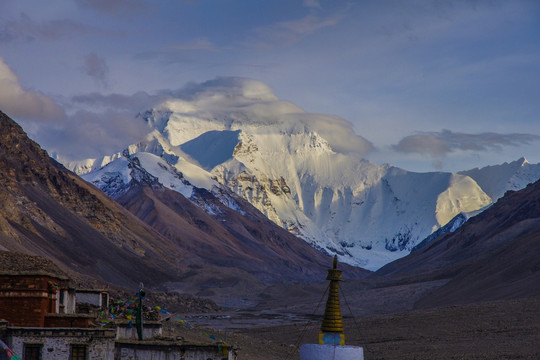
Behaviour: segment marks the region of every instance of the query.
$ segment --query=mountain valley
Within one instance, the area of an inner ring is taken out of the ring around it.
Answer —
[[[312,334],[323,309],[316,305],[325,291],[325,273],[331,262],[331,258],[270,220],[236,192],[260,182],[245,174],[236,178],[238,188],[223,186],[216,176],[199,166],[180,148],[167,143],[157,132],[86,175],[87,179],[108,193],[110,197],[64,168],[29,139],[15,122],[1,113],[0,167],[1,173],[0,250],[41,256],[50,259],[78,283],[90,287],[109,286],[116,291],[134,291],[141,281],[150,292],[191,295],[216,301],[221,307],[215,314],[191,315],[201,326],[229,330],[231,338],[246,347],[244,354],[251,359],[269,360],[282,358],[282,349],[294,349],[299,330],[306,326]],[[486,335],[475,347],[460,350],[466,357],[506,353],[518,356],[533,356],[539,352],[532,347],[538,333],[532,325],[540,314],[534,310],[539,293],[540,185],[538,181],[520,190],[508,190],[503,197],[476,216],[457,221],[459,225],[417,244],[411,253],[372,272],[340,263],[345,279],[341,287],[350,343],[364,346],[372,358],[395,358],[390,349],[383,346],[388,341],[401,350],[409,347],[411,355],[418,356],[432,347],[439,349],[442,358],[450,358],[452,345],[466,346],[467,341],[459,335],[473,326]],[[523,160],[490,168],[506,175],[507,186],[518,188],[534,174],[535,167]],[[480,168],[467,176],[440,173],[418,174],[414,181],[443,178],[445,182],[459,184],[446,194],[469,187],[477,188],[475,177],[482,183]],[[278,181],[263,182],[261,198],[292,193],[292,184],[277,175]],[[433,324],[433,316],[446,321],[437,328],[451,337],[428,334],[431,325],[420,328],[414,324]],[[413,176],[403,170],[387,167],[383,172],[387,178]],[[380,184],[380,193],[388,185],[396,195],[405,181],[387,181]],[[532,323],[515,319],[515,311],[526,310]],[[524,345],[518,349],[508,341],[519,333]],[[501,335],[492,326],[508,321],[505,334]],[[480,325],[471,314],[480,312],[486,316]],[[183,164],[182,171],[173,166],[174,160]],[[405,329],[408,335],[396,334],[394,329]],[[254,342],[269,349],[262,354]]]

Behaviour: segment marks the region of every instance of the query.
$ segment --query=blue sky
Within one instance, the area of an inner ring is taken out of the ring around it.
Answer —
[[[73,158],[94,157],[117,151],[138,139],[145,130],[132,116],[151,104],[152,96],[221,77],[234,76],[251,78],[267,84],[278,98],[290,101],[308,112],[335,115],[349,122],[356,133],[373,144],[374,150],[362,155],[378,163],[386,162],[414,171],[454,171],[511,161],[524,156],[531,162],[540,162],[540,2],[534,0],[496,1],[348,1],[332,0],[276,1],[192,0],[5,0],[0,2],[0,108],[22,124],[25,130],[46,149]],[[109,99],[108,107],[89,107],[89,97]]]

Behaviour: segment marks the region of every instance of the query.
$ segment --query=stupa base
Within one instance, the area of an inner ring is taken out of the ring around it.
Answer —
[[[362,360],[364,359],[362,347],[354,346],[318,345],[320,344],[303,344],[300,348],[300,360]]]

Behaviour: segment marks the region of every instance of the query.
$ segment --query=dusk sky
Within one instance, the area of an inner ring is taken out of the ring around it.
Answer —
[[[512,161],[524,156],[532,163],[540,163],[540,0],[487,1],[437,1],[243,0],[0,0],[0,109],[20,123],[29,135],[52,154],[56,152],[74,160],[120,152],[125,146],[139,140],[146,130],[136,115],[154,105],[157,98],[218,78],[240,77],[258,80],[268,85],[279,99],[287,100],[310,113],[334,115],[350,123],[355,133],[372,144],[372,150],[361,155],[379,164],[390,163],[412,171],[455,171]]]

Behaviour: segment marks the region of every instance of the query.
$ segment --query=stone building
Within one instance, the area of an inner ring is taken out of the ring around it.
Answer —
[[[92,323],[96,316],[91,313],[81,314],[76,312],[78,298],[98,308],[106,309],[109,300],[107,291],[101,290],[77,290],[69,286],[69,278],[48,260],[38,257],[0,251],[0,346],[0,359],[11,359],[11,351],[26,360],[145,360],[150,359],[161,360],[227,360],[232,359],[227,346],[187,344],[180,340],[162,337],[162,324],[158,321],[148,322],[145,326],[142,340],[137,340],[134,334],[134,328],[126,322],[117,321],[108,327],[97,327]]]
[[[0,322],[0,338],[17,354],[25,360],[65,360],[69,359],[78,360],[98,359],[109,360],[114,360],[115,340],[115,329],[68,328],[62,327],[50,327],[46,328],[32,327],[22,327],[8,326],[7,322]]]
[[[88,327],[89,316],[75,313],[75,290],[69,287],[69,278],[52,263],[44,259],[21,254],[14,254],[6,252],[2,252],[0,259],[0,318],[8,321],[11,326],[32,327]]]
[[[77,288],[75,291],[77,302],[79,304],[83,303],[92,305],[98,308],[107,308],[109,304],[109,298],[108,291],[104,289],[88,289]]]

